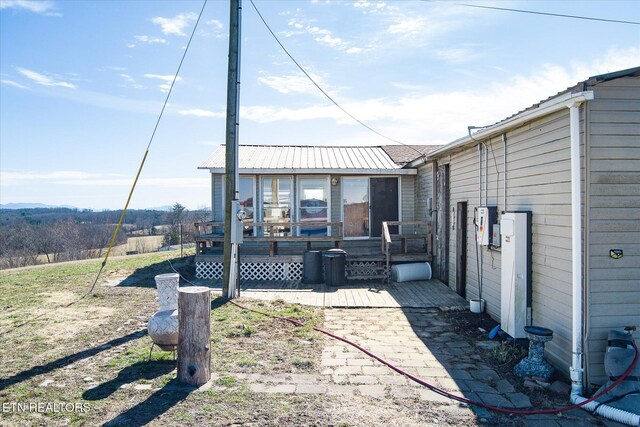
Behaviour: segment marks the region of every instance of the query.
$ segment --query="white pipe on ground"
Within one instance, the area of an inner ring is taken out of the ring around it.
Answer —
[[[582,396],[583,381],[582,322],[582,236],[581,193],[580,135],[580,122],[579,109],[583,100],[593,99],[593,93],[585,93],[585,99],[577,100],[566,105],[570,110],[571,182],[572,218],[572,365],[570,369],[572,383],[570,401],[574,404],[578,404],[588,400]],[[593,401],[581,407],[591,412],[594,412],[609,419],[632,426],[640,426],[640,415],[635,414]]]

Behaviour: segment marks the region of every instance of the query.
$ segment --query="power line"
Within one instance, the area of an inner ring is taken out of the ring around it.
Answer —
[[[328,99],[343,112],[352,119],[370,131],[383,138],[396,143],[410,148],[417,152],[421,156],[425,154],[423,153],[412,146],[392,138],[381,133],[357,118],[339,104],[316,82],[289,52],[282,43],[268,24],[258,9],[253,0],[249,0],[262,22],[285,53],[305,75],[321,92]]]
[[[208,0],[204,0],[203,4],[189,39],[170,87],[148,143],[142,160],[136,175],[123,210],[117,224],[104,259],[93,283],[89,290],[79,298],[65,305],[52,309],[52,311],[62,308],[66,308],[77,303],[85,298],[92,293],[107,262],[111,251],[113,247],[135,188],[144,165],[150,148],[171,94],[173,88],[177,79],[192,40],[194,36],[205,7]],[[46,314],[46,312],[31,318],[5,331],[0,331],[0,336],[10,333],[42,317]]]
[[[586,20],[595,21],[614,23],[626,24],[635,25],[640,25],[640,22],[632,21],[615,20],[611,19],[600,18],[580,16],[576,15],[560,14],[553,13],[519,9],[506,8],[490,6],[486,6],[469,4],[458,3],[454,3],[455,5],[467,7],[496,10],[506,11],[539,15],[565,18]]]
[[[92,293],[102,272],[108,260],[111,251],[123,221],[126,212],[144,165],[152,143],[167,105],[188,51],[205,8],[208,0],[204,0],[202,7],[198,16],[191,34],[173,78],[157,120],[151,135],[142,160],[136,175],[129,194],[123,210],[121,214],[115,230],[112,236],[111,241],[103,262],[94,282],[88,294]]]

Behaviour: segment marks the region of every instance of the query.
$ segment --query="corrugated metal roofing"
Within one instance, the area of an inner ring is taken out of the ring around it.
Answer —
[[[284,170],[292,170],[296,169],[309,170],[345,169],[352,170],[399,170],[406,161],[396,162],[384,148],[379,146],[315,146],[293,145],[240,145],[239,152],[239,169]],[[225,145],[220,145],[199,168],[204,169],[225,169]],[[411,149],[414,158],[420,156],[415,150]],[[415,147],[422,152],[424,146]]]
[[[441,147],[441,145],[387,145],[381,147],[390,157],[394,162],[402,166],[403,166],[421,156]]]

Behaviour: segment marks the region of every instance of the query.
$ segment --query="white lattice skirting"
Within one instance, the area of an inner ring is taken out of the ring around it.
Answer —
[[[299,262],[283,263],[263,263],[258,262],[254,263],[241,263],[240,268],[240,278],[244,280],[256,280],[260,281],[281,280],[302,280],[302,274],[303,264]],[[196,277],[200,279],[222,279],[223,271],[223,264],[214,262],[196,262]]]
[[[378,263],[375,261],[347,261],[347,268],[350,274],[361,280],[366,280],[368,276],[375,276],[381,273],[380,272],[372,268],[378,266]],[[388,270],[385,264],[382,274],[388,277]]]

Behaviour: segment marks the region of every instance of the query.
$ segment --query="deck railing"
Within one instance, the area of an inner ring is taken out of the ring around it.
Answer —
[[[306,242],[309,250],[313,242],[334,242],[336,247],[340,247],[343,237],[343,222],[335,222],[308,221],[302,222],[260,222],[244,221],[245,232],[251,232],[243,237],[243,241],[265,242],[270,244],[270,255],[277,255],[277,242]],[[224,233],[215,233],[215,229],[224,229],[224,222],[212,221],[194,223],[199,232],[196,240],[199,253],[204,253],[207,243],[224,241]],[[325,232],[321,230],[328,230],[327,235],[314,235],[317,231]],[[317,230],[309,230],[306,235],[301,235],[308,227],[313,227]],[[334,227],[337,232],[333,235]]]
[[[417,221],[383,221],[382,226],[381,251],[385,257],[387,270],[387,281],[390,281],[390,269],[392,237],[400,240],[402,253],[406,254],[408,251],[408,241],[412,239],[419,239],[424,240],[424,248],[426,253],[431,254],[431,222]],[[397,226],[404,227],[405,230],[410,228],[415,231],[412,233],[405,233],[391,234],[389,230],[389,226]],[[424,232],[419,232],[421,227],[424,227]]]

